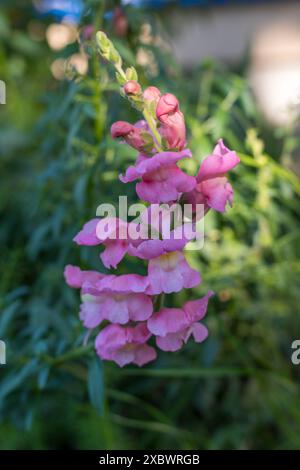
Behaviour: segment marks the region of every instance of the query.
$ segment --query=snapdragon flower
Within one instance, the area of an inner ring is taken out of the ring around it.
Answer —
[[[193,219],[177,225],[170,216],[174,202],[181,204],[188,202],[194,209],[197,203],[204,204],[204,215],[211,209],[224,213],[227,203],[232,205],[233,191],[226,174],[238,164],[240,160],[234,151],[229,150],[220,139],[212,154],[203,160],[197,175],[189,175],[177,165],[181,160],[194,157],[186,145],[186,130],[184,117],[177,98],[169,93],[162,94],[154,85],[142,90],[136,71],[132,66],[124,70],[122,59],[112,43],[102,31],[96,34],[98,48],[102,57],[111,62],[116,70],[116,77],[121,87],[120,91],[144,117],[135,124],[117,120],[111,127],[111,136],[132,147],[138,152],[136,160],[119,178],[125,184],[137,183],[135,187],[138,198],[151,204],[142,214],[140,220],[128,222],[115,217],[94,218],[87,222],[73,239],[78,245],[97,246],[102,250],[100,257],[105,268],[115,268],[126,260],[126,256],[137,257],[146,274],[129,274],[115,275],[92,271],[83,271],[79,267],[68,265],[65,269],[65,280],[70,287],[80,289],[81,294],[80,319],[88,330],[97,332],[95,343],[96,352],[102,360],[112,361],[122,367],[130,363],[141,366],[156,359],[157,353],[154,344],[162,351],[177,351],[192,337],[197,344],[203,342],[208,336],[208,329],[202,322],[207,310],[209,299],[214,295],[211,290],[202,298],[186,302],[181,308],[165,307],[163,301],[165,295],[196,287],[202,282],[200,273],[189,265],[184,252],[187,243],[195,238]],[[156,205],[165,204],[163,208]]]
[[[80,232],[73,239],[78,245],[93,246],[102,244],[106,249],[101,253],[100,257],[105,267],[110,268],[116,268],[118,264],[123,258],[127,252],[129,247],[128,230],[128,224],[124,221],[118,218],[111,217],[107,217],[102,219],[98,218],[94,218],[85,224]]]
[[[225,174],[232,169],[237,166],[240,160],[234,151],[229,150],[224,144],[221,138],[214,149],[212,154],[206,157],[201,164],[196,179],[197,183],[195,187],[190,193],[185,195],[185,200],[193,204],[203,204],[206,212],[210,209],[213,209],[219,212],[224,212],[228,202],[231,207],[233,203],[233,189]]]
[[[98,335],[95,342],[95,345],[97,353],[101,359],[113,361],[117,363],[121,367],[130,363],[133,363],[139,366],[143,366],[147,363],[152,361],[156,358],[157,354],[154,348],[146,344],[151,335],[145,323],[141,323],[133,327],[123,327],[117,324],[112,324],[105,327]]]
[[[182,193],[192,191],[196,185],[196,179],[192,176],[188,175],[175,164],[182,159],[192,157],[191,151],[187,149],[180,152],[174,152],[168,151],[157,153],[153,157],[141,156],[134,166],[130,166],[124,175],[120,175],[120,180],[124,183],[132,182],[141,179],[142,181],[136,184],[136,191],[138,196],[143,200],[152,203],[166,203],[178,200]]]
[[[192,335],[197,343],[203,342],[208,337],[208,329],[200,322],[206,314],[209,298],[215,294],[211,290],[203,298],[185,303],[181,309],[177,308],[162,308],[149,319],[147,323],[148,328],[151,333],[156,336],[156,343],[159,348],[165,351],[176,351],[182,347],[189,339]]]
[[[173,94],[167,93],[161,96],[157,104],[156,111],[156,118],[161,122],[160,133],[166,140],[170,149],[176,149],[181,150],[185,147],[186,143],[186,133],[185,122],[183,114],[179,108],[179,101]]]

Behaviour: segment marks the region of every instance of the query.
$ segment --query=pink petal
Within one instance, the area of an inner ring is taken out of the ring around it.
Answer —
[[[150,334],[145,324],[144,323],[134,327],[122,327],[119,325],[110,325],[104,328],[97,336],[95,343],[97,353],[103,360],[111,360],[117,363],[121,367],[132,362],[140,366],[155,359],[156,353],[154,349],[144,343],[146,342],[150,335]]]
[[[147,292],[151,295],[159,294],[163,292],[167,293],[178,292],[183,288],[183,280],[180,272],[174,270],[171,272],[166,271],[159,266],[156,262],[156,258],[149,261],[148,268],[148,274],[150,285]]]
[[[238,157],[235,152],[230,150],[224,145],[222,140],[219,141],[212,154],[205,158],[201,164],[197,177],[198,182],[200,182],[209,179],[218,177],[223,175],[227,172],[235,167],[240,161]]]
[[[208,336],[208,331],[206,327],[203,324],[199,323],[195,323],[192,328],[192,333],[195,341],[199,343],[204,341]]]
[[[136,191],[138,196],[141,200],[146,201],[152,203],[160,203],[160,202],[164,203],[171,202],[177,200],[179,196],[179,192],[177,191],[176,187],[172,186],[171,181],[167,180],[165,181],[143,181],[136,184]]]
[[[154,258],[159,256],[165,252],[163,242],[162,240],[147,240],[145,241],[144,241],[136,247],[135,247],[131,245],[128,250],[129,255],[137,257],[141,259],[149,259]]]
[[[136,191],[140,199],[156,204],[161,203],[168,203],[177,200],[182,192],[187,192],[192,190],[196,185],[196,179],[192,176],[185,174],[182,170],[175,166],[171,167],[166,167],[156,171],[147,174],[142,178],[142,182],[136,183]]]
[[[110,352],[118,349],[126,345],[127,339],[127,333],[126,328],[124,328],[119,325],[109,325],[104,328],[101,331],[97,336],[95,341],[95,345],[98,355],[99,352],[110,351]]]
[[[110,356],[103,359],[105,359],[114,361],[119,367],[123,367],[126,365],[135,361],[135,351],[136,347],[132,348],[134,349],[122,349],[115,351],[109,355]]]
[[[191,223],[185,223],[184,225],[176,227],[175,229],[170,232],[170,238],[163,240],[163,244],[165,252],[178,251],[182,251],[186,244],[200,235],[201,234],[197,233],[195,224]]]
[[[183,343],[183,341],[180,333],[171,333],[163,337],[156,337],[156,343],[159,348],[164,351],[174,352],[178,350],[182,347]]]
[[[129,313],[130,320],[135,321],[144,321],[148,319],[151,315],[153,311],[153,305],[150,297],[144,294],[132,294],[128,295],[127,302]]]
[[[116,269],[119,262],[123,259],[127,252],[129,246],[127,241],[123,240],[111,240],[106,242],[105,243],[105,249],[100,256],[101,259],[105,267],[109,269],[112,267]]]
[[[161,94],[159,90],[159,89],[154,86],[150,86],[146,88],[143,93],[143,97],[144,101],[153,102],[153,101],[157,103],[157,102],[159,99]]]
[[[179,193],[188,192],[195,188],[197,183],[196,179],[192,176],[188,175],[178,168],[176,166],[176,171],[174,170],[170,173],[170,177],[173,181],[173,183],[176,187],[176,188]]]
[[[111,275],[107,275],[102,279],[98,282],[96,286],[99,292],[109,291],[113,292],[128,293],[143,293],[148,288],[149,282],[147,277],[135,274],[125,274],[119,276]]]
[[[67,265],[64,270],[64,275],[66,283],[71,287],[76,288],[80,288],[82,284],[82,272],[79,267],[71,265]]]
[[[64,275],[66,283],[71,287],[76,288],[81,288],[84,282],[89,282],[94,283],[103,278],[104,274],[99,273],[95,271],[82,271],[79,267],[71,265],[67,265],[64,271]]]
[[[130,329],[131,337],[131,341],[137,344],[143,344],[151,337],[151,333],[148,328],[146,322],[142,323],[139,323],[134,327]]]
[[[188,242],[193,239],[201,235],[196,232],[196,227],[194,223],[186,223],[182,226],[178,226],[173,230],[170,229],[172,221],[172,217],[174,210],[166,208],[157,204],[152,204],[141,214],[141,222],[135,226],[136,233],[130,241],[128,252],[131,256],[135,256],[144,259],[150,259],[158,257],[163,254],[174,251],[181,251]]]
[[[143,150],[145,143],[143,137],[141,133],[141,129],[127,122],[123,121],[116,121],[111,127],[111,134],[112,138],[116,139],[117,138],[121,138],[125,140],[127,144],[140,151]]]
[[[199,272],[194,269],[193,270],[187,262],[182,252],[181,254],[177,269],[180,270],[182,276],[183,282],[183,288],[192,288],[201,283],[201,277]]]
[[[161,233],[163,236],[165,232],[168,233],[170,232],[170,228],[172,212],[170,208],[166,207],[166,205],[161,205],[158,203],[156,204],[152,204],[141,214],[141,218],[142,226],[148,227],[151,226],[151,233]]]
[[[137,121],[134,125],[135,128],[148,132],[150,131],[147,121],[146,121],[142,119],[142,120]]]
[[[129,166],[126,171],[125,175],[120,174],[119,177],[120,181],[124,183],[128,183],[134,181],[142,176],[142,174],[138,172],[137,167],[138,169],[139,165],[143,162],[143,160],[139,162],[138,162],[136,167],[134,166]]]
[[[197,190],[202,194],[206,204],[211,208],[217,211],[221,212],[225,212],[227,201],[232,206],[233,198],[233,190],[231,186],[226,177],[221,177],[219,178],[215,178],[204,181],[197,186]]]
[[[185,147],[186,143],[186,134],[185,123],[183,115],[181,112],[177,112],[163,123],[162,124],[159,130],[161,136],[167,140],[168,144],[168,148],[173,149],[177,148],[181,150]]]
[[[151,318],[148,319],[147,325],[150,332],[155,335],[164,337],[169,333],[175,333],[180,331],[188,326],[188,322],[186,318],[185,313],[182,309],[172,308],[162,308],[158,312],[153,314]]]
[[[178,292],[183,288],[190,288],[195,286],[201,282],[201,278],[199,273],[191,268],[186,261],[183,253],[175,251],[150,260],[148,266],[148,276],[150,284],[147,293],[151,295],[163,292],[167,293]]]
[[[96,234],[98,239],[102,242],[109,241],[124,240],[128,240],[128,227],[127,222],[121,219],[114,217],[106,217],[98,221],[96,228]]]
[[[84,225],[82,230],[74,237],[73,241],[74,241],[79,245],[93,246],[101,243],[96,234],[96,228],[98,223],[100,219],[99,218],[95,218],[84,224]]]
[[[177,99],[174,95],[168,93],[160,97],[156,109],[156,115],[162,124],[159,130],[160,134],[167,140],[169,148],[177,148],[180,150],[185,147],[186,141],[186,134],[184,117],[182,113],[179,108],[179,103]]]
[[[201,191],[201,185],[204,183],[198,183],[196,187],[191,191],[187,193],[184,193],[183,197],[183,201],[185,204],[189,204],[193,207],[191,207],[192,211],[193,219],[197,221],[202,219],[206,213],[210,210],[210,208],[207,203],[206,197],[205,196]]]
[[[184,306],[183,307],[184,312],[185,312],[190,323],[201,320],[205,316],[207,309],[209,299],[214,295],[214,291],[209,291],[205,296],[200,299],[199,299],[192,301],[186,302]]]
[[[165,93],[167,94],[164,94],[160,97],[156,107],[156,115],[157,119],[163,122],[167,119],[168,119],[169,115],[174,113],[178,111],[179,109],[179,102],[175,95],[174,95],[170,93]]]
[[[86,301],[83,299],[84,300],[80,307],[80,319],[82,320],[85,327],[90,329],[94,328],[99,325],[103,321],[104,317],[103,316],[102,304],[98,302],[92,301]]]
[[[152,157],[145,159],[138,163],[134,166],[130,166],[127,170],[124,176],[120,175],[120,180],[125,183],[133,181],[139,178],[148,173],[154,172],[163,167],[169,166],[184,158],[190,158],[193,156],[188,148],[180,152],[161,152],[156,154]]]
[[[133,362],[139,366],[142,366],[156,359],[157,355],[157,354],[154,348],[149,346],[149,345],[144,344],[146,345],[141,345],[136,347],[134,351],[134,360]]]
[[[128,302],[126,296],[121,296],[116,298],[113,296],[106,295],[105,301],[103,302],[102,311],[103,317],[108,320],[112,323],[117,323],[123,325],[129,322],[129,309]]]

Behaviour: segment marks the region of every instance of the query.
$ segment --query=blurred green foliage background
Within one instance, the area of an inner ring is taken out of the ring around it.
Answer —
[[[64,284],[63,267],[69,263],[104,271],[96,249],[73,246],[72,239],[84,222],[94,216],[97,206],[103,202],[117,202],[119,194],[126,194],[135,202],[134,185],[122,185],[116,177],[134,158],[135,152],[112,141],[109,132],[110,125],[117,119],[135,120],[139,117],[119,95],[109,67],[100,61],[90,41],[80,45],[89,56],[89,72],[84,77],[69,69],[67,80],[58,81],[51,76],[50,67],[54,59],[67,57],[80,49],[77,41],[60,51],[51,50],[44,39],[32,34],[33,20],[46,28],[52,19],[36,20],[29,2],[20,2],[18,8],[4,2],[0,17],[0,78],[7,83],[7,104],[0,109],[0,200],[1,220],[0,337],[7,343],[7,365],[0,368],[0,449],[161,449],[265,449],[300,448],[300,368],[291,364],[291,343],[299,334],[300,273],[299,252],[299,180],[287,165],[300,141],[293,127],[272,129],[265,123],[258,112],[242,69],[231,70],[209,59],[189,72],[182,71],[167,51],[151,42],[143,43],[139,32],[143,22],[150,22],[154,37],[163,26],[153,12],[126,8],[129,30],[123,38],[118,37],[109,16],[103,15],[119,2],[90,2],[84,21],[104,30],[112,37],[127,62],[136,66],[143,86],[150,84],[178,95],[186,118],[194,160],[188,163],[187,171],[195,172],[201,160],[212,149],[219,136],[240,154],[243,163],[230,175],[235,192],[235,207],[224,215],[209,213],[205,220],[206,241],[202,251],[188,253],[190,263],[201,271],[203,282],[200,288],[168,297],[168,303],[175,306],[212,288],[217,294],[211,303],[206,320],[211,335],[203,345],[189,343],[178,353],[159,353],[157,362],[142,369],[130,366],[121,370],[112,363],[102,363],[94,355],[92,338],[87,349],[81,345],[85,334],[78,317],[79,295]],[[122,262],[120,272],[144,272],[146,266],[132,258]],[[152,59],[142,65],[136,64],[136,57],[141,48]]]

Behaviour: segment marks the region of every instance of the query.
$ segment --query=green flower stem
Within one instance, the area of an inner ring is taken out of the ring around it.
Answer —
[[[127,80],[126,75],[121,65],[117,63],[115,63],[114,66],[116,70],[122,77],[126,82]]]
[[[41,354],[40,359],[44,360],[51,366],[55,366],[78,358],[84,356],[88,354],[93,350],[94,346],[95,345],[91,344],[87,346],[82,346],[75,349],[71,351],[56,357],[54,357],[47,355],[42,355]]]
[[[164,301],[165,295],[164,293],[160,293],[155,299],[154,305],[154,309],[155,311],[159,311],[164,305]]]
[[[163,151],[161,137],[157,129],[155,121],[153,117],[150,113],[146,108],[144,108],[143,113],[143,115],[155,139],[155,140],[154,144],[157,151],[159,152]]]

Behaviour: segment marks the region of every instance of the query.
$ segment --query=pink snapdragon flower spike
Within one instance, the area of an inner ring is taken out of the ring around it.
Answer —
[[[148,294],[155,295],[163,292],[166,293],[178,292],[185,288],[191,288],[197,286],[201,281],[201,277],[198,271],[191,268],[187,262],[183,253],[176,251],[159,256],[158,258],[150,259],[148,266],[148,271],[149,287],[147,290]]]
[[[97,46],[100,54],[114,66],[121,93],[142,115],[142,119],[134,124],[124,121],[116,121],[111,128],[112,139],[119,139],[138,151],[135,163],[118,177],[124,184],[135,182],[136,193],[141,200],[151,204],[141,213],[139,218],[126,222],[116,217],[94,218],[86,223],[73,240],[79,245],[104,246],[100,256],[106,269],[116,268],[126,255],[137,258],[146,271],[148,275],[130,274],[115,275],[83,270],[76,266],[67,265],[64,272],[66,282],[69,286],[79,289],[81,294],[80,317],[89,335],[92,330],[97,329],[95,344],[96,352],[102,360],[113,361],[121,367],[131,363],[142,366],[156,359],[157,354],[153,344],[163,351],[178,351],[192,336],[195,342],[200,343],[208,337],[208,330],[201,322],[206,313],[209,300],[214,292],[210,291],[201,299],[186,302],[181,308],[168,308],[163,306],[165,295],[196,287],[202,282],[200,273],[189,265],[184,253],[189,241],[204,237],[196,229],[195,221],[202,218],[211,209],[224,213],[227,204],[233,203],[233,190],[225,175],[240,162],[236,152],[229,150],[220,139],[211,155],[205,158],[200,166],[197,176],[190,176],[181,169],[180,160],[193,157],[186,145],[186,132],[185,121],[176,97],[169,93],[162,94],[158,88],[151,86],[143,90],[138,80],[138,75],[133,67],[124,69],[122,59],[115,47],[102,30],[96,34]],[[124,13],[116,7],[114,21]]]
[[[123,183],[126,183],[141,179],[142,181],[136,184],[136,191],[140,199],[153,203],[166,203],[175,201],[180,197],[181,193],[192,191],[196,185],[196,179],[183,172],[175,163],[185,158],[191,158],[191,151],[187,149],[180,152],[160,152],[149,158],[139,159],[135,166],[130,166],[124,175],[118,176]]]
[[[205,340],[208,335],[208,329],[200,322],[204,317],[206,313],[209,299],[214,293],[210,290],[207,295],[200,299],[188,302],[181,308],[161,308],[158,313],[154,313],[147,323],[148,328],[151,333],[156,336],[156,343],[159,348],[165,351],[177,351],[185,344],[192,335],[194,340],[199,343]]]
[[[156,118],[160,121],[161,125],[160,129],[160,133],[166,140],[170,149],[176,149],[181,150],[185,147],[186,143],[186,133],[184,117],[182,113],[179,108],[179,103],[177,99],[174,95],[168,93],[161,96],[157,104],[156,111]]]
[[[225,175],[230,170],[237,166],[240,160],[234,151],[229,150],[224,144],[222,139],[220,139],[212,154],[205,158],[201,164],[196,178],[197,184],[194,190],[187,195],[184,196],[185,200],[193,204],[203,204],[205,213],[210,209],[213,209],[219,212],[225,212],[227,203],[232,207],[233,201],[233,190]]]
[[[124,327],[115,324],[107,326],[98,334],[95,343],[96,350],[101,359],[106,360],[114,361],[121,367],[131,363],[141,366],[156,359],[157,354],[154,348],[146,344],[151,335],[145,323],[142,323],[134,327]]]

